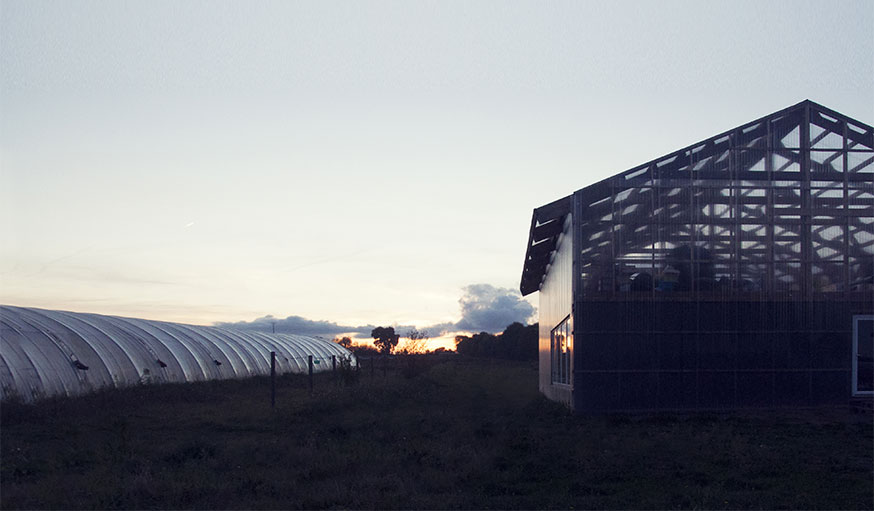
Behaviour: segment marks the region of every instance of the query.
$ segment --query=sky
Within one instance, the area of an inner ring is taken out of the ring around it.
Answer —
[[[398,1],[229,2],[217,1],[1,1],[0,12],[0,303],[201,324],[226,323],[332,336],[344,331],[366,335],[372,325],[425,329],[433,333],[500,331],[511,321],[536,322],[537,294],[522,298],[518,291],[532,209],[607,177],[808,98],[870,125],[874,120],[874,3],[867,1],[454,2]]]

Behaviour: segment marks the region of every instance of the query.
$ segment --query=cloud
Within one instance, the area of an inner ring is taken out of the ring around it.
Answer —
[[[507,288],[500,288],[487,284],[482,283],[465,286],[459,302],[461,318],[458,322],[441,323],[419,329],[434,337],[454,332],[481,332],[498,333],[514,322],[528,324],[534,317],[536,310],[530,303],[524,300],[518,291]]]
[[[283,319],[268,315],[249,322],[245,321],[236,322],[216,323],[216,326],[246,330],[252,330],[266,332],[270,332],[274,330],[279,333],[283,333],[316,336],[331,338],[341,334],[356,333],[368,337],[375,326],[371,325],[353,326],[343,325],[333,322],[307,319],[300,316],[289,316]]]
[[[454,325],[457,331],[466,331],[477,332],[484,331],[493,333],[502,331],[513,322],[527,323],[535,313],[535,308],[529,303],[523,299],[519,292],[508,288],[498,288],[488,284],[473,284],[463,288],[464,292],[459,301],[462,318]]]
[[[500,332],[513,322],[528,323],[534,315],[536,309],[521,297],[518,291],[507,288],[498,288],[489,284],[473,284],[464,287],[462,296],[459,300],[461,319],[457,322],[450,322],[424,326],[402,325],[392,325],[397,333],[403,336],[414,328],[435,337],[454,332],[479,332],[484,331],[492,333]],[[248,322],[216,323],[217,326],[247,330],[270,332],[275,328],[275,332],[325,337],[330,339],[343,334],[357,334],[357,337],[369,337],[374,325],[349,326],[327,321],[306,319],[300,316],[289,316],[283,319],[268,315]]]

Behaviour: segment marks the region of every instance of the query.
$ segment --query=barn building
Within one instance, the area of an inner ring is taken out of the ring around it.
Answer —
[[[808,100],[595,183],[533,211],[520,289],[524,296],[539,290],[539,388],[548,398],[564,402],[579,412],[718,409],[843,404],[874,395],[874,333],[874,131],[872,127]]]
[[[30,402],[49,397],[78,395],[102,389],[142,384],[175,383],[240,378],[271,374],[271,351],[275,353],[276,374],[309,372],[309,356],[314,358],[314,371],[332,370],[334,363],[356,364],[355,355],[337,344],[308,336],[267,333],[91,314],[7,306],[0,306],[0,399],[17,399]]]

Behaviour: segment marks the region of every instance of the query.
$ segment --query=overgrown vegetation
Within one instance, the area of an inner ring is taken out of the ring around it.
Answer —
[[[283,377],[278,385],[277,408],[270,410],[268,379],[141,387],[66,400],[50,400],[34,406],[5,402],[0,409],[2,448],[0,505],[4,508],[170,508],[226,509],[231,508],[479,508],[809,508],[870,509],[872,505],[872,418],[839,409],[699,415],[576,417],[538,395],[535,367],[526,363],[474,360],[449,355],[418,359],[425,366],[413,377],[405,377],[402,364],[385,372],[365,367],[355,374],[317,375],[314,394],[308,393],[306,377]]]
[[[494,335],[487,332],[483,332],[469,336],[456,336],[456,349],[459,354],[477,357],[493,358],[513,360],[537,360],[538,355],[539,327],[537,323],[530,325],[525,325],[515,322],[507,326],[502,333]]]

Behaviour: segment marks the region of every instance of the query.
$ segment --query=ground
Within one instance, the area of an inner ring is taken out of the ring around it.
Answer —
[[[488,508],[742,508],[871,509],[874,505],[871,414],[854,414],[838,407],[812,410],[576,417],[537,393],[536,369],[529,364],[450,358],[440,362],[419,360],[414,368],[405,365],[383,374],[378,363],[373,371],[365,364],[360,374],[319,375],[311,395],[304,377],[280,378],[275,411],[270,408],[269,379],[179,385],[145,386],[72,399],[46,401],[36,406],[5,402],[0,410],[2,461],[0,468],[1,508],[201,508],[377,508],[381,509]]]

